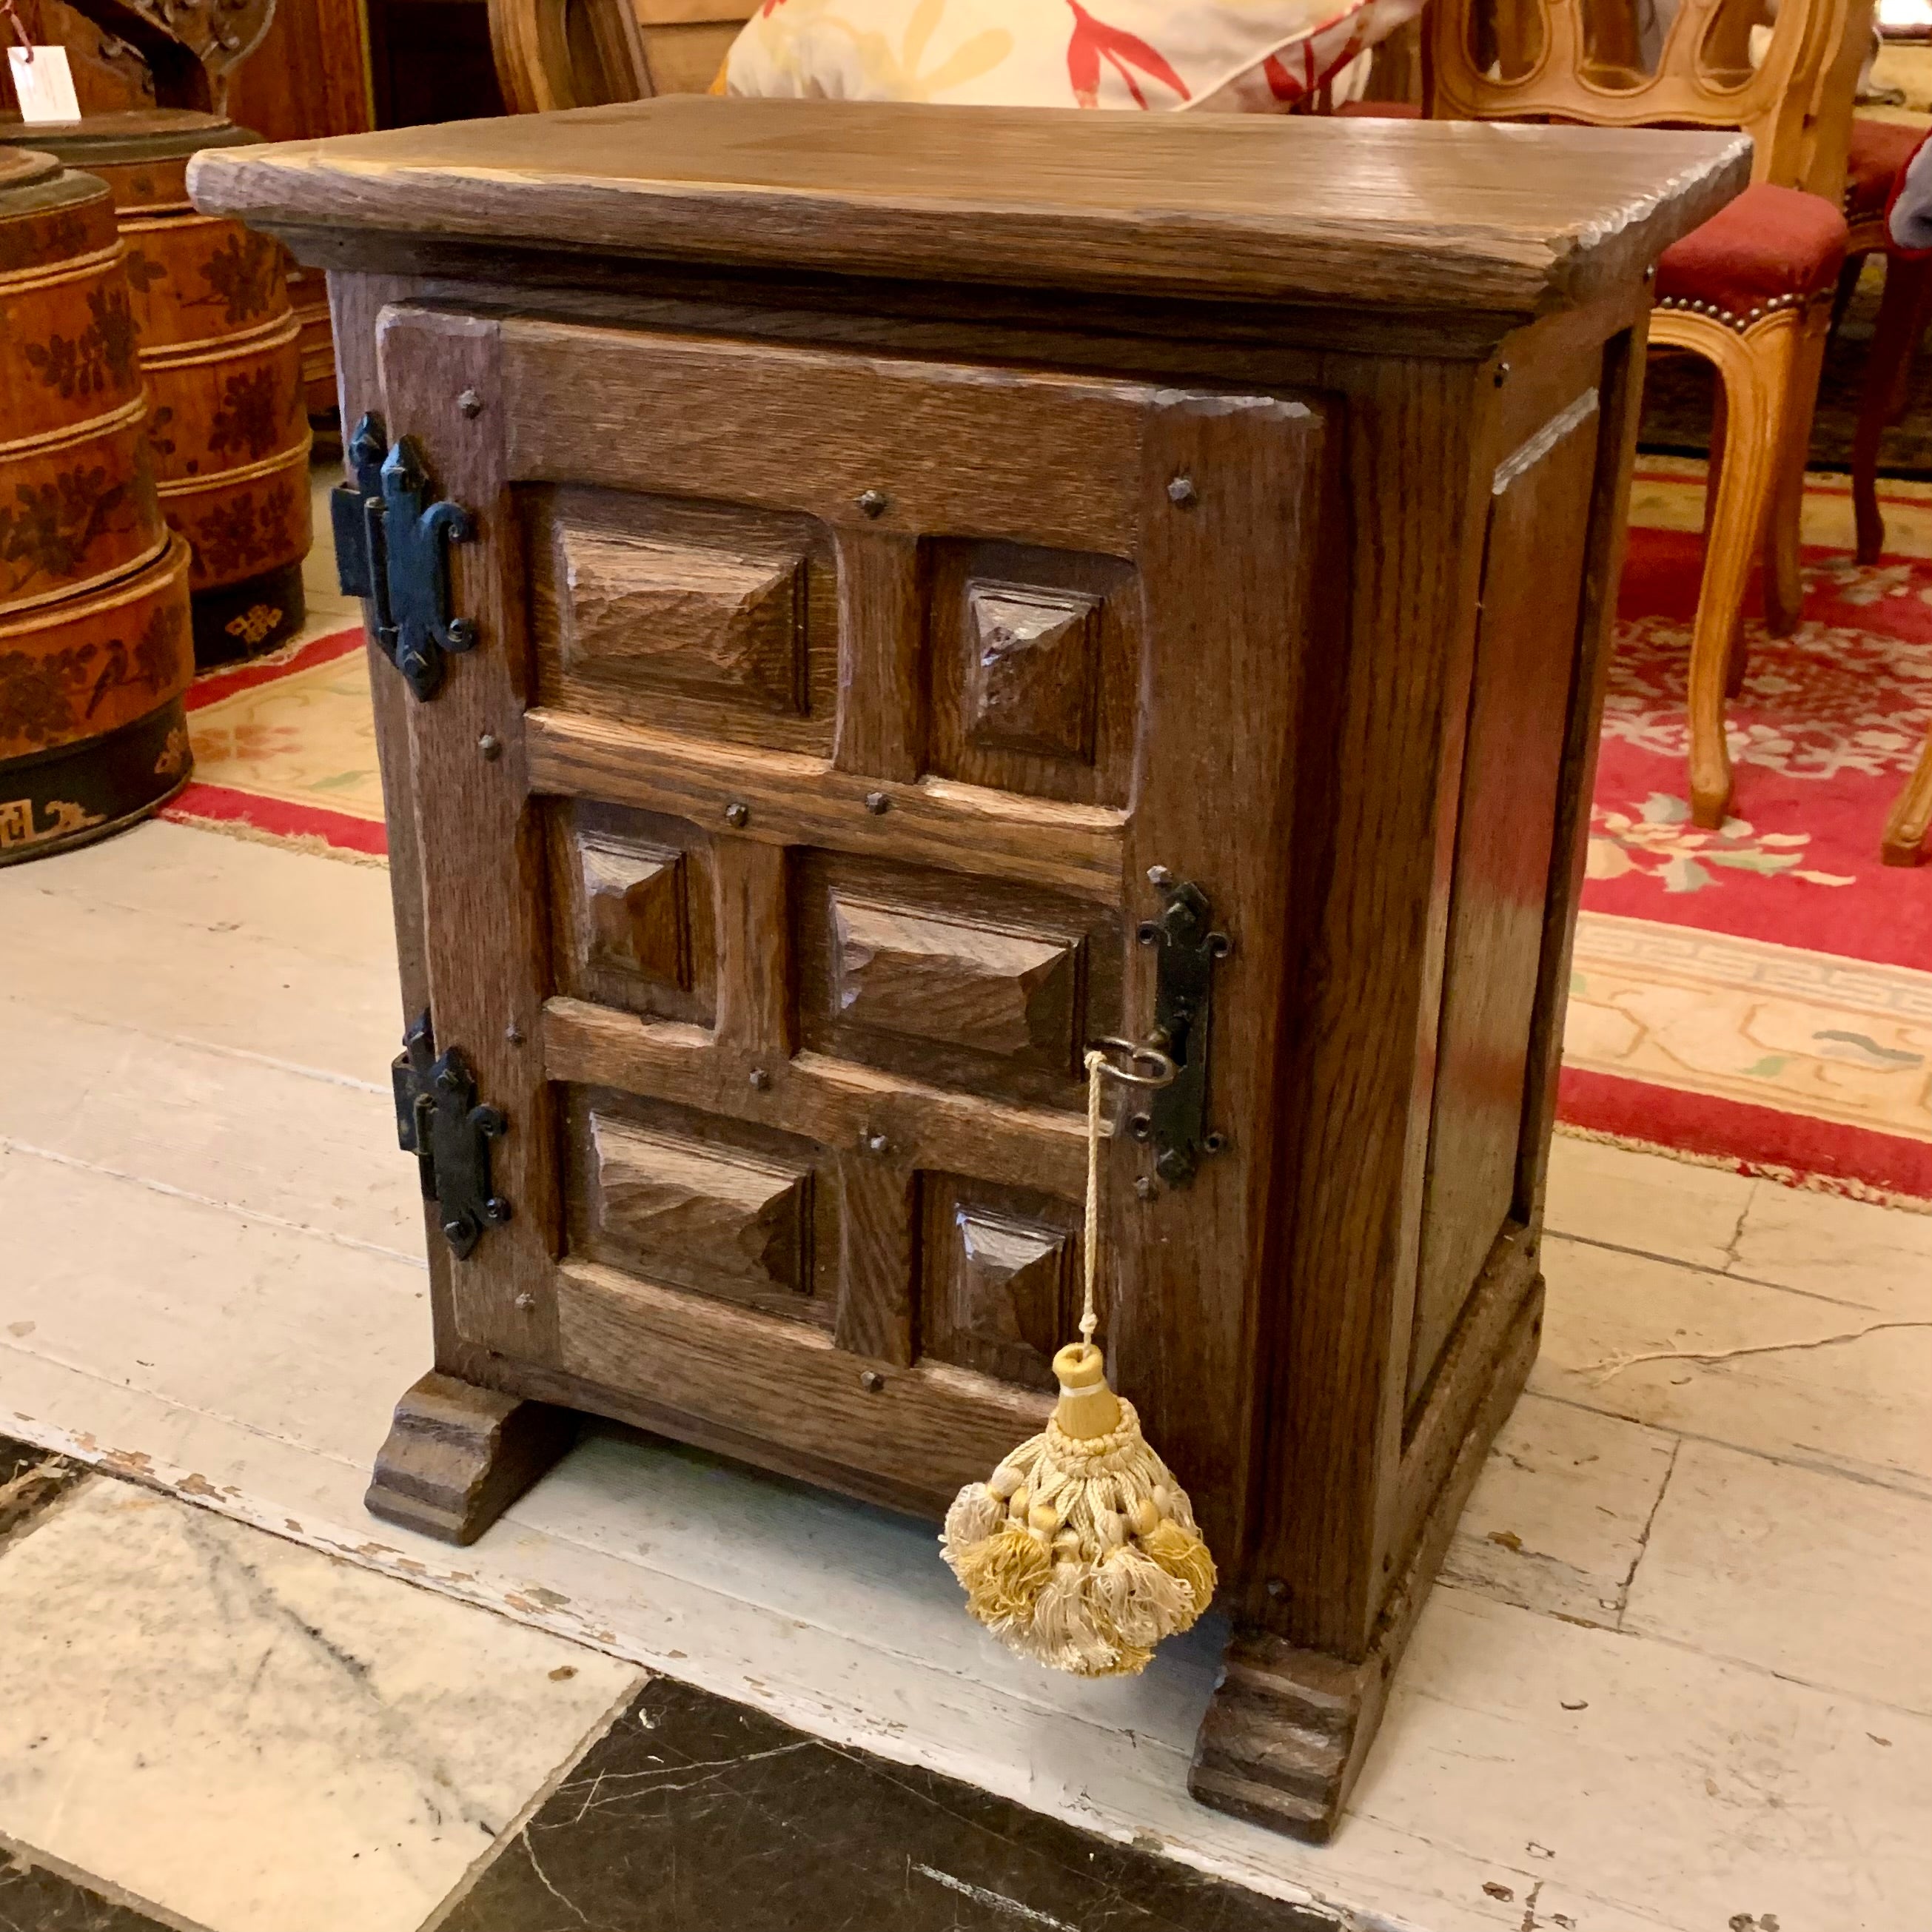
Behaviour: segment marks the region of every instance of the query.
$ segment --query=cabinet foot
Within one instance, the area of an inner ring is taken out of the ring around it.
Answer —
[[[1314,1844],[1329,1839],[1378,1727],[1393,1678],[1492,1439],[1526,1382],[1540,1336],[1544,1297],[1541,1277],[1534,1276],[1515,1302],[1492,1358],[1486,1349],[1477,1359],[1486,1363],[1452,1460],[1436,1491],[1408,1564],[1384,1605],[1365,1656],[1354,1661],[1298,1646],[1265,1630],[1238,1625],[1226,1655],[1222,1678],[1200,1727],[1189,1788],[1198,1802]],[[1443,1382],[1455,1381],[1454,1360]]]
[[[1189,1782],[1191,1795],[1204,1804],[1310,1842],[1325,1843],[1335,1828],[1342,1806],[1380,1717],[1395,1658],[1376,1653],[1357,1664],[1296,1646],[1268,1633],[1238,1630],[1226,1654],[1223,1678],[1202,1725]]]
[[[377,1456],[364,1507],[380,1518],[437,1539],[461,1545],[472,1542],[572,1445],[578,1420],[574,1412],[493,1391],[434,1371],[413,1384],[398,1403],[390,1431]]]

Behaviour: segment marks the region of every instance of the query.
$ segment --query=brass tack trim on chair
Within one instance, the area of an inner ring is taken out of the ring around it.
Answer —
[[[1814,298],[1788,293],[1770,298],[1764,304],[1742,316],[1714,303],[1678,297],[1659,297],[1654,305],[1659,308],[1696,314],[1721,322],[1742,334],[1762,318],[1784,310],[1804,308]]]

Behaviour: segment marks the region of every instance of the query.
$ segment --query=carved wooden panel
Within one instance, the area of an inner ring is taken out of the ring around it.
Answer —
[[[998,1190],[948,1175],[930,1176],[926,1192],[920,1336],[922,1354],[1005,1379],[1049,1390],[1056,1385],[1051,1367],[1052,1354],[1072,1334],[1078,1312],[1078,1238],[1073,1229],[1076,1206],[1015,1190]]]
[[[676,732],[778,749],[825,751],[830,746],[836,700],[837,573],[830,533],[809,517],[568,485],[525,492],[540,703]]]
[[[1029,1053],[1064,1061],[1071,1052],[1070,1024],[1077,989],[1079,942],[988,927],[975,922],[835,892],[830,900],[833,940],[833,996],[841,1018],[856,1024],[914,1038],[938,1040],[1007,1057]]]
[[[835,1315],[839,1268],[841,1205],[832,1156],[815,1143],[748,1122],[604,1089],[571,1089],[563,1118],[569,1246],[590,1259],[662,1286],[692,1290],[829,1326]]]
[[[578,849],[581,888],[580,935],[586,959],[594,968],[613,968],[688,989],[692,983],[685,859],[682,852],[627,844],[592,835],[580,840]]]
[[[1079,1107],[1078,1048],[1090,1036],[1118,1030],[1122,943],[1118,912],[1016,883],[805,849],[798,852],[791,898],[798,962],[798,1015],[802,1044],[929,1084],[951,1084],[1019,1102]]]
[[[968,743],[980,749],[1008,749],[1091,764],[1101,598],[1084,592],[974,581],[967,586],[965,611],[968,650],[964,715]]]
[[[744,701],[772,711],[803,711],[805,560],[796,553],[752,553],[650,538],[572,524],[558,526],[560,652],[567,671],[628,683],[643,692],[668,687]]]
[[[1139,597],[1133,567],[1112,558],[1001,543],[944,542],[930,544],[927,631],[932,770],[978,784],[1083,802],[1125,804],[1130,783],[1140,639]]]
[[[607,1239],[634,1252],[645,1271],[671,1279],[698,1277],[714,1292],[796,1290],[807,1277],[802,1250],[807,1228],[804,1198],[810,1184],[810,1172],[738,1151],[697,1147],[638,1128],[594,1111],[589,1118],[596,1226]]]
[[[550,808],[549,843],[554,952],[558,990],[658,1018],[710,1024],[716,1012],[715,862],[711,837],[685,820],[601,804],[558,802]]]

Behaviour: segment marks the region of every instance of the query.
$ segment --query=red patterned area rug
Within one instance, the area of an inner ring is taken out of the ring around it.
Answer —
[[[1886,868],[1879,858],[1880,830],[1932,721],[1932,508],[1921,491],[1894,490],[1886,505],[1894,542],[1918,551],[1860,568],[1844,550],[1808,544],[1806,616],[1793,637],[1779,640],[1749,623],[1750,669],[1727,716],[1736,779],[1732,818],[1716,831],[1694,827],[1686,802],[1684,685],[1701,565],[1700,465],[1646,466],[1634,511],[1647,520],[1631,531],[1593,812],[1592,844],[1567,1026],[1559,1118],[1566,1126],[1838,1191],[1932,1207],[1932,868]],[[1834,536],[1842,486],[1820,478],[1806,534]]]
[[[186,699],[196,775],[161,815],[213,830],[296,845],[338,857],[381,863],[386,844],[363,634],[359,628],[301,640],[257,660],[200,676]]]
[[[1771,640],[1753,622],[1750,674],[1729,715],[1737,780],[1733,819],[1714,832],[1694,829],[1685,802],[1684,684],[1699,574],[1702,464],[1652,458],[1640,468],[1568,1016],[1559,1118],[1562,1127],[1813,1186],[1932,1209],[1932,868],[1885,868],[1877,856],[1881,824],[1932,718],[1932,486],[1885,486],[1892,555],[1868,569],[1851,561],[1849,505],[1842,479],[1814,478],[1806,507],[1809,595],[1804,622],[1791,640]],[[386,847],[365,657],[358,630],[303,640],[272,658],[201,678],[189,699],[198,774],[166,815],[243,836],[285,841],[342,858],[379,862]]]

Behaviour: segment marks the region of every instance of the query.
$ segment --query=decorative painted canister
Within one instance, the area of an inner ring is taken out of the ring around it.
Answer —
[[[184,783],[192,767],[182,699],[192,676],[186,544],[166,529],[152,472],[135,321],[110,192],[102,182],[32,150],[0,147],[0,865],[100,836],[152,811]]]
[[[256,137],[218,116],[159,108],[106,114],[19,134],[108,184],[127,248],[126,272],[152,406],[149,428],[156,484],[167,520],[191,545],[195,656],[201,665],[213,664],[270,648],[298,630],[305,616],[301,566],[312,540],[307,462],[310,443],[298,318],[290,307],[280,244],[231,220],[196,213],[184,186],[187,162],[200,148],[252,142]]]

